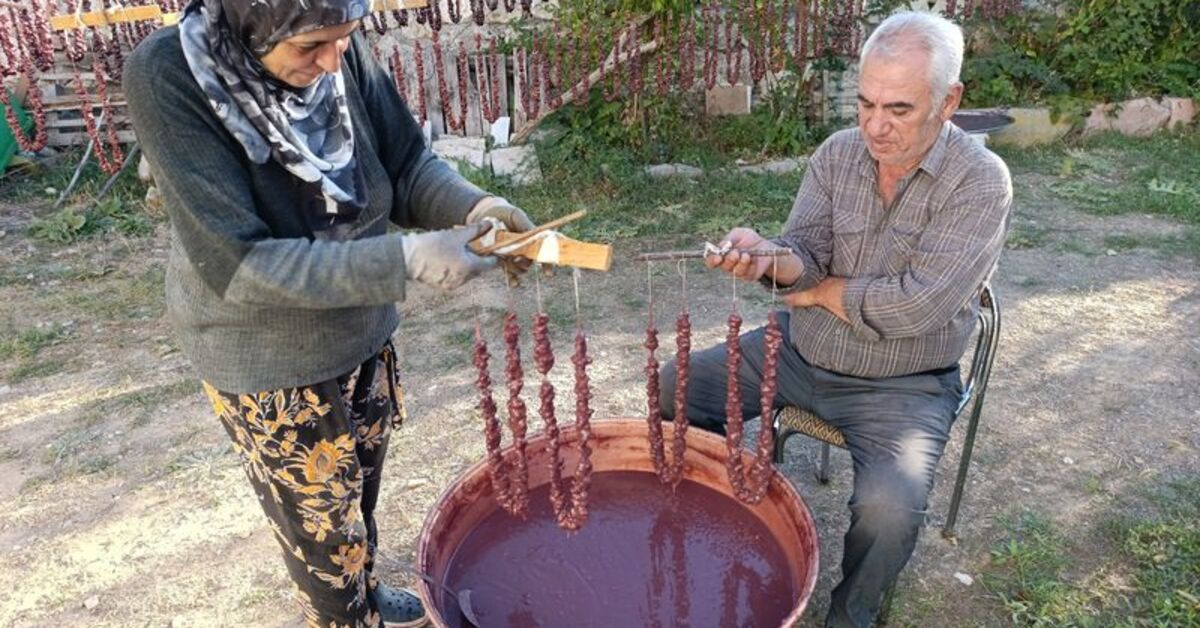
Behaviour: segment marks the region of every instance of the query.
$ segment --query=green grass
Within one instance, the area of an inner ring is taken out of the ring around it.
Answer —
[[[1049,229],[1042,227],[1034,226],[1021,223],[1014,223],[1010,228],[1006,242],[1006,248],[1013,250],[1021,250],[1041,247],[1046,241],[1049,233]]]
[[[785,175],[746,175],[724,170],[711,171],[695,181],[682,178],[652,178],[645,173],[634,152],[602,144],[583,141],[573,135],[567,135],[556,143],[539,146],[539,157],[544,177],[541,183],[524,187],[515,187],[501,179],[473,176],[478,183],[505,196],[528,211],[536,222],[541,222],[581,209],[589,210],[588,218],[563,229],[567,235],[594,241],[611,242],[624,238],[668,234],[691,234],[696,243],[721,237],[733,226],[751,226],[768,233],[779,232],[803,175],[799,172]]]
[[[1007,537],[992,550],[992,561],[982,581],[1016,626],[1200,626],[1200,499],[1200,476],[1179,479],[1153,491],[1143,508],[1131,503],[1116,503],[1114,513],[1086,534],[1063,532],[1048,517],[1026,511],[1003,521]],[[1100,487],[1084,486],[1090,492]]]
[[[22,450],[18,448],[7,445],[2,445],[0,448],[0,463],[6,462],[18,459],[21,456]]]
[[[18,333],[0,336],[0,360],[5,360],[15,357],[21,359],[30,359],[36,357],[42,349],[60,343],[69,336],[69,331],[57,325],[45,328],[29,329]]]
[[[165,309],[163,293],[164,271],[161,267],[153,267],[133,276],[120,275],[112,277],[103,282],[85,281],[66,291],[59,288],[40,289],[38,293],[47,308],[81,319],[120,321],[152,319],[161,316]]]
[[[50,165],[39,166],[26,173],[10,174],[0,186],[0,200],[16,203],[27,203],[43,200],[51,202],[57,199],[58,193],[66,188],[83,153],[82,148],[60,153]],[[93,199],[110,176],[101,171],[93,157],[83,169],[78,184],[64,205],[71,205]],[[123,171],[109,193],[114,198],[124,201],[140,201],[145,195],[146,187],[137,177],[136,168],[131,167]],[[56,194],[50,195],[46,193],[47,188],[54,188]]]
[[[23,363],[9,373],[8,380],[13,383],[17,383],[29,379],[33,379],[50,376],[62,372],[65,368],[65,364],[59,361],[42,361],[38,362],[27,362]]]
[[[1138,237],[1125,234],[1112,234],[1104,237],[1104,246],[1109,249],[1119,252],[1127,251],[1135,249],[1143,245],[1142,240]]]
[[[1054,199],[1075,209],[1097,215],[1146,214],[1174,219],[1189,226],[1182,236],[1145,239],[1139,243],[1123,241],[1117,235],[1108,247],[1120,251],[1142,245],[1171,254],[1182,254],[1200,257],[1200,158],[1200,133],[1199,132],[1163,133],[1147,139],[1128,138],[1112,133],[1040,147],[1017,149],[1000,147],[996,150],[1008,163],[1018,184],[1023,174],[1037,173],[1054,177],[1049,189]]]
[[[189,378],[174,382],[131,391],[100,401],[91,406],[81,417],[84,424],[89,425],[99,422],[111,414],[121,416],[133,428],[145,425],[157,418],[161,420],[170,420],[158,414],[164,407],[172,402],[198,393],[200,389],[199,384],[194,380]]]
[[[29,379],[48,376],[62,371],[65,366],[61,361],[40,359],[40,354],[44,349],[61,343],[70,336],[69,331],[59,326],[52,326],[44,328],[38,328],[0,335],[0,361],[12,359],[17,359],[17,364],[7,375],[6,379],[13,384]]]

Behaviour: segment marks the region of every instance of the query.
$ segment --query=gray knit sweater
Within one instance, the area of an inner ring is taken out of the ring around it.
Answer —
[[[400,321],[394,303],[405,298],[405,271],[400,234],[388,230],[389,223],[408,228],[439,229],[462,223],[470,209],[486,195],[428,152],[418,127],[398,95],[389,76],[376,63],[357,33],[343,63],[357,156],[364,166],[368,203],[342,242],[323,239],[313,232],[299,209],[301,182],[276,163],[254,164],[217,118],[191,74],[180,46],[177,28],[170,27],[151,35],[130,55],[124,73],[124,90],[135,132],[152,167],[170,217],[172,238],[166,276],[166,307],[182,349],[204,380],[223,391],[240,394],[317,383],[348,372],[378,351]]]

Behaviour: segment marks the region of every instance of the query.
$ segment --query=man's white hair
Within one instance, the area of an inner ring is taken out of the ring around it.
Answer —
[[[860,69],[870,57],[876,55],[886,60],[915,49],[926,53],[929,61],[929,82],[935,105],[943,100],[952,85],[958,84],[964,53],[964,40],[961,28],[949,20],[931,13],[907,11],[891,15],[878,26],[863,45],[860,56]]]

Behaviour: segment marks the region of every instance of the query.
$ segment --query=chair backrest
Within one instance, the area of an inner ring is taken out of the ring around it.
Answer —
[[[998,301],[990,285],[985,284],[980,295],[980,306],[978,314],[978,334],[973,357],[961,400],[955,413],[961,413],[977,395],[980,404],[985,393],[999,339],[1001,319]]]

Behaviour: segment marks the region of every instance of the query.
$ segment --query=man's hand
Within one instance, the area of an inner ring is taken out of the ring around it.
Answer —
[[[723,254],[711,254],[705,257],[705,263],[708,268],[718,268],[740,279],[748,281],[756,281],[763,277],[771,267],[773,260],[769,256],[755,257],[741,251],[760,249],[772,249],[776,247],[752,229],[746,228],[735,228],[721,241],[720,248],[729,251]]]
[[[744,228],[735,228],[721,241],[720,248],[726,252],[722,254],[710,254],[705,257],[705,263],[710,268],[719,268],[741,279],[748,281],[756,281],[768,276],[779,286],[792,286],[801,276],[804,269],[801,259],[789,250],[786,254],[775,256],[752,256],[743,251],[756,250],[774,250],[780,248],[776,244],[764,238],[752,229]]]
[[[782,299],[791,306],[800,308],[809,307],[822,307],[840,319],[848,323],[850,322],[843,306],[843,298],[847,279],[840,277],[826,277],[816,286],[810,289],[786,295]]]

